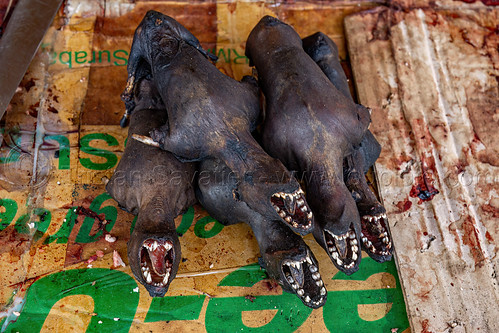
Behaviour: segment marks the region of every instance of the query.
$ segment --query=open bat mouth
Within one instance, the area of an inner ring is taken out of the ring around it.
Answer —
[[[324,235],[328,253],[333,262],[338,269],[348,274],[355,272],[358,268],[358,264],[360,263],[361,255],[360,249],[358,243],[357,235],[353,226],[351,223],[349,230],[345,233],[337,235],[328,230],[324,230]]]
[[[327,292],[315,261],[310,256],[307,250],[307,254],[304,258],[296,260],[285,259],[281,267],[283,275],[286,279],[283,283],[287,283],[291,288],[299,297],[305,305],[314,308],[318,308],[325,304],[327,296]]]
[[[157,287],[167,287],[174,260],[174,256],[173,243],[167,240],[160,240],[149,238],[144,241],[142,245],[140,256],[142,276],[144,280],[149,285]]]
[[[364,215],[361,220],[362,229],[362,233],[361,237],[363,246],[368,253],[377,256],[385,257],[384,260],[389,260],[391,258],[393,247],[391,237],[386,226],[387,220],[386,214],[383,213],[372,216],[373,215]]]
[[[284,222],[285,222],[294,229],[298,229],[299,232],[309,232],[312,228],[313,213],[306,202],[303,190],[301,188],[290,194],[283,192],[279,192],[272,195],[271,200],[272,207],[274,208]]]

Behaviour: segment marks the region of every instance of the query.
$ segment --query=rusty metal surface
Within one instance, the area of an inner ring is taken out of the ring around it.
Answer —
[[[403,12],[380,7],[372,11],[356,14],[346,19],[346,30],[350,57],[360,102],[373,108],[371,129],[384,149],[376,165],[381,195],[387,209],[396,252],[396,259],[405,295],[412,332],[499,332],[499,307],[497,240],[499,236],[499,105],[498,92],[499,58],[498,11],[492,8],[453,11],[445,10],[416,9]]]

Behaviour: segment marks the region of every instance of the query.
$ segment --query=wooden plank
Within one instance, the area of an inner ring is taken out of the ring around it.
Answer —
[[[499,332],[499,295],[497,275],[498,262],[496,241],[499,237],[499,194],[498,132],[499,118],[498,85],[499,63],[498,50],[499,38],[495,29],[498,22],[498,12],[488,9],[472,9],[459,11],[419,9],[403,12],[379,7],[372,11],[352,15],[345,20],[349,51],[360,102],[373,109],[371,129],[384,149],[376,165],[381,195],[388,213],[390,228],[393,236],[398,267],[413,332]]]

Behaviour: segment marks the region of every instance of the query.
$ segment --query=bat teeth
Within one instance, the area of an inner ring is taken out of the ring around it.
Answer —
[[[301,298],[304,294],[304,290],[302,289],[298,289],[297,293]]]
[[[310,272],[313,273],[317,272],[318,270],[316,266],[314,265],[310,265],[309,268]]]

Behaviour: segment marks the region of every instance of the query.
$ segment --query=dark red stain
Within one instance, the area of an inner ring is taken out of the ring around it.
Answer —
[[[412,207],[412,203],[408,197],[403,200],[398,202],[396,205],[397,209],[398,207],[398,212],[402,213],[407,211]]]
[[[419,139],[414,140],[420,153],[422,175],[415,178],[414,182],[409,195],[412,197],[416,197],[420,199],[418,204],[421,204],[422,202],[432,200],[435,195],[439,193],[438,189],[434,185],[435,182],[433,176],[437,174],[435,163],[435,159],[433,155],[428,155],[427,152],[431,152],[432,145],[432,137],[423,119],[417,119],[412,122],[411,126],[414,132],[414,137]]]
[[[424,171],[422,176],[416,176],[415,183],[412,187],[409,195],[412,197],[416,198],[416,197],[420,199],[418,203],[420,204],[425,201],[431,201],[435,195],[440,192],[432,185],[433,180],[431,180],[429,176]]]
[[[55,108],[53,106],[49,106],[47,109],[47,111],[51,112],[52,113],[56,113],[56,114],[60,112]]]
[[[278,283],[272,280],[268,280],[264,281],[263,285],[270,291],[274,290],[279,287]]]
[[[256,298],[256,297],[252,295],[249,295],[245,296],[245,298],[246,299],[253,303]]]
[[[37,118],[38,112],[37,108],[39,107],[40,103],[38,102],[32,105],[28,108],[27,113],[31,116]]]
[[[498,6],[499,4],[499,0],[480,0],[484,5],[489,6]],[[459,1],[467,3],[474,3],[477,1],[475,0],[453,0],[455,1]]]
[[[471,216],[467,216],[464,221],[462,227],[463,234],[462,241],[463,239],[463,244],[468,246],[475,262],[475,266],[482,267],[485,259],[481,245],[479,241],[479,233],[475,226],[474,221]]]
[[[422,328],[421,333],[433,333],[433,332],[428,330],[429,328],[429,321],[430,320],[427,319],[423,320],[421,324],[422,326]]]
[[[485,235],[486,239],[491,243],[494,243],[494,240],[488,231],[487,231]]]
[[[31,78],[30,80],[23,85],[26,90],[26,92],[29,92],[32,87],[35,86],[35,80],[37,79]]]

